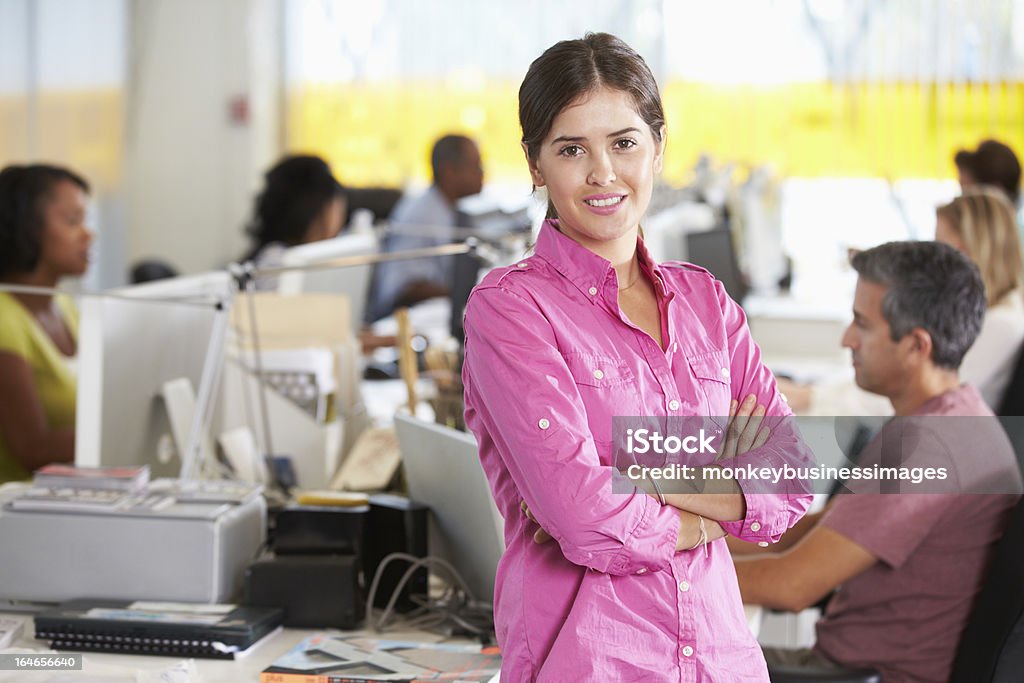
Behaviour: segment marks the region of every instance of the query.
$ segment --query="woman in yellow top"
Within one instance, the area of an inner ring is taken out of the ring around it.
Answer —
[[[73,364],[77,349],[77,316],[71,303],[65,296],[0,292],[0,482],[27,478],[33,470],[52,462],[71,462],[74,457],[74,436],[76,383]],[[71,171],[52,165],[7,166],[0,173],[0,284],[53,288],[62,277],[82,275],[87,268],[93,234],[85,225],[88,183]]]

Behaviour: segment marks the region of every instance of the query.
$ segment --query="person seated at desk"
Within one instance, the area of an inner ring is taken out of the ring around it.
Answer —
[[[964,194],[936,210],[936,240],[954,246],[970,258],[979,268],[985,285],[987,309],[980,333],[965,355],[959,370],[962,379],[976,387],[989,407],[997,411],[1024,340],[1024,302],[1021,291],[1022,257],[1013,208],[1002,192],[993,187],[976,185],[966,189]],[[820,415],[866,415],[887,414],[889,406],[856,387],[851,380],[843,380],[814,385],[800,384],[780,379],[780,388],[786,395],[794,412]]]
[[[1002,192],[990,186],[976,186],[966,190],[962,196],[937,209],[936,240],[949,244],[960,250],[978,265],[985,285],[987,309],[981,331],[965,357],[960,371],[964,379],[976,386],[987,404],[994,410],[998,408],[1007,387],[1024,339],[1024,301],[1021,290],[1022,265],[1021,250],[1012,206]]]
[[[74,458],[76,383],[73,364],[77,349],[78,314],[68,296],[0,291],[0,482],[27,479],[32,471],[51,462],[71,462]],[[49,165],[6,166],[0,173],[0,284],[54,288],[62,278],[82,275],[87,269],[93,234],[86,225],[88,183],[72,171]]]
[[[346,207],[344,187],[335,179],[328,164],[317,156],[297,155],[284,157],[265,174],[265,185],[256,199],[253,218],[247,230],[254,243],[243,261],[251,261],[258,267],[280,267],[284,252],[290,247],[333,238],[342,231]],[[258,289],[272,289],[276,287],[276,278],[261,278],[257,283]]]
[[[764,649],[769,666],[792,665],[831,669],[871,667],[880,671],[885,682],[947,681],[961,634],[995,546],[1020,491],[1020,477],[1012,447],[974,386],[960,383],[957,368],[981,326],[985,308],[985,289],[976,267],[955,248],[936,242],[902,242],[883,245],[857,254],[851,263],[859,275],[853,307],[854,319],[844,335],[843,345],[851,349],[858,386],[889,398],[896,416],[859,457],[861,467],[870,462],[886,463],[892,444],[901,446],[902,463],[937,457],[953,464],[952,485],[939,492],[921,493],[901,481],[901,493],[851,493],[835,496],[824,512],[806,516],[770,550],[730,539],[743,602],[795,612],[810,606],[838,588],[817,625],[817,642],[811,650]],[[976,416],[971,420],[922,420],[920,416]],[[981,489],[992,495],[969,495],[948,492]],[[862,488],[851,480],[847,485],[856,492]]]
[[[961,150],[956,153],[954,160],[958,174],[958,180],[964,193],[979,185],[991,185],[1002,191],[1015,207],[1019,202],[1021,175],[1021,165],[1016,155],[1009,146],[995,140],[984,140],[975,151]]]
[[[384,253],[440,246],[451,243],[459,220],[455,205],[458,200],[481,192],[484,176],[478,144],[462,135],[445,135],[434,144],[431,154],[433,185],[419,197],[404,197],[395,208],[390,219],[389,233],[382,246]],[[370,303],[367,312],[367,322],[373,322],[392,314],[396,308],[411,305],[430,298],[447,295],[452,285],[454,261],[451,255],[379,263],[375,270]]]

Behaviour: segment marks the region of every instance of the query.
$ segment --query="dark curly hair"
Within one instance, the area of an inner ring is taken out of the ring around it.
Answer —
[[[55,186],[62,181],[71,182],[88,194],[90,190],[88,183],[79,175],[65,168],[46,164],[12,165],[0,170],[0,276],[12,273],[30,272],[36,268],[41,254],[44,222],[43,209]]]
[[[292,245],[300,243],[311,225],[327,204],[334,199],[345,196],[343,187],[334,177],[327,163],[319,157],[306,155],[287,156],[265,173],[265,186],[256,199],[253,219],[246,230],[253,240],[253,246],[246,259],[252,259],[265,245],[276,242]]]

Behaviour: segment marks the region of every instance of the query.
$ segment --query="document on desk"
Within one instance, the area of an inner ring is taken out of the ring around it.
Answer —
[[[397,681],[409,683],[432,681],[488,682],[494,680],[500,670],[501,658],[497,648],[482,648],[476,645],[442,644],[378,639],[365,637],[316,634],[304,640],[261,673],[260,683],[362,683],[376,681]]]

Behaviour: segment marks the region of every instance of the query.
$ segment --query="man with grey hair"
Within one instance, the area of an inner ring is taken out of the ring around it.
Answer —
[[[894,441],[902,462],[940,459],[951,467],[954,486],[937,493],[921,493],[901,481],[902,492],[871,496],[862,485],[848,484],[855,493],[835,496],[823,512],[808,515],[769,550],[730,539],[743,601],[788,611],[802,611],[838,589],[818,623],[815,647],[799,650],[764,649],[770,670],[831,671],[870,668],[880,672],[885,683],[948,680],[960,637],[992,552],[1003,531],[1009,511],[1019,497],[1020,478],[1013,450],[988,407],[974,388],[959,381],[958,366],[979,332],[985,309],[984,287],[978,269],[958,250],[938,242],[896,242],[860,252],[851,263],[859,275],[853,306],[853,319],[841,343],[851,350],[857,385],[891,400],[896,417],[863,452],[857,466],[885,461]],[[969,495],[949,491],[981,490],[992,495]],[[890,481],[875,485],[875,493],[885,493]],[[972,416],[967,420],[952,420],[943,416]]]

